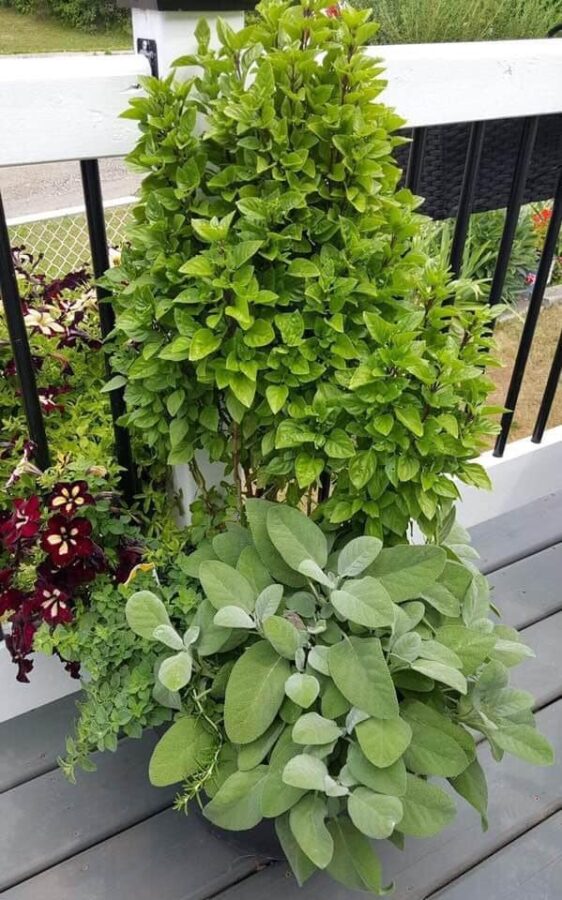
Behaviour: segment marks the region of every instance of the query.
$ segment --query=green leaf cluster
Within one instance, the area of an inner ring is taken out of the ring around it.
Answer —
[[[441,831],[455,816],[455,801],[435,779],[447,779],[454,790],[477,810],[486,828],[487,796],[485,777],[477,758],[475,732],[484,734],[498,760],[506,751],[540,766],[552,763],[552,748],[534,726],[531,695],[508,686],[508,670],[531,653],[513,629],[493,622],[487,580],[463,560],[462,534],[452,521],[440,544],[384,546],[378,537],[328,534],[301,511],[262,499],[246,501],[247,530],[236,523],[183,559],[184,572],[198,579],[206,599],[186,617],[183,637],[172,627],[166,608],[155,592],[139,591],[128,599],[126,613],[130,625],[141,638],[165,644],[173,652],[156,669],[156,687],[162,703],[176,709],[176,720],[157,745],[149,767],[152,784],[185,783],[179,806],[195,795],[208,797],[203,814],[218,827],[234,831],[251,829],[263,819],[274,819],[279,839],[300,884],[320,868],[348,887],[382,895],[385,891],[379,860],[369,839],[402,841],[405,836],[429,837]]]
[[[322,516],[334,526],[354,519],[372,536],[405,536],[411,518],[434,535],[439,512],[459,495],[452,476],[470,484],[486,484],[486,474],[472,460],[493,428],[485,403],[490,384],[483,373],[490,359],[489,311],[469,284],[452,281],[445,268],[421,251],[416,240],[422,221],[411,193],[398,187],[400,172],[392,157],[402,121],[377,99],[384,86],[380,64],[364,51],[376,29],[367,11],[345,7],[339,17],[326,17],[321,0],[269,0],[259,5],[255,23],[236,33],[220,22],[217,51],[209,47],[209,28],[200,27],[198,52],[177,62],[189,67],[187,79],[145,79],[146,97],[134,99],[125,115],[138,121],[141,136],[128,161],[145,176],[122,264],[106,278],[118,312],[113,367],[126,378],[127,424],[137,430],[156,459],[193,466],[198,449],[226,465],[239,498],[258,487],[297,506],[304,494],[316,499],[321,480],[331,482],[331,496],[320,495]]]

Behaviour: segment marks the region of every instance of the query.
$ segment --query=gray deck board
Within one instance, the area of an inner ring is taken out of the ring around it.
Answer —
[[[147,779],[148,760],[157,737],[149,734],[141,741],[124,741],[116,754],[98,754],[98,772],[80,775],[77,785],[70,784],[60,770],[49,772],[0,795],[0,891],[53,865],[163,809],[170,804],[174,794],[173,790],[152,788]]]
[[[259,862],[250,855],[243,856],[209,831],[194,813],[185,818],[172,810],[167,810],[34,877],[3,893],[5,900],[87,900],[193,900],[211,897],[255,871]]]
[[[504,622],[520,629],[561,609],[562,609],[562,542],[492,573],[489,578],[493,590],[492,599],[499,608]]]
[[[80,693],[76,693],[48,704],[32,712],[17,717],[0,724],[0,793],[51,770],[56,764],[56,758],[64,752],[65,736],[71,732],[75,713],[75,703]]]
[[[462,877],[432,896],[430,900],[474,900],[479,897],[488,900],[558,900],[562,895],[562,813],[557,813],[484,861]]]
[[[480,564],[482,571],[489,573],[562,541],[562,492],[555,492],[515,510],[471,528],[472,541],[481,558]]]
[[[527,658],[518,667],[514,669],[511,680],[514,687],[530,691],[535,697],[537,710],[541,708],[562,696],[562,673],[561,656],[562,634],[562,611],[552,616],[528,627],[521,632],[521,637],[531,648],[536,654],[536,658]]]
[[[494,763],[486,746],[481,747],[480,757],[488,775],[490,790],[490,830],[482,833],[476,812],[459,800],[457,820],[440,835],[432,839],[408,841],[402,853],[386,842],[379,849],[386,880],[395,882],[396,888],[391,900],[423,900],[528,830],[559,811],[562,806],[562,767],[560,761],[551,768],[534,768],[508,756],[501,765]],[[275,864],[220,894],[217,900],[261,900],[265,897],[286,900],[349,900],[354,894],[333,882],[323,874],[315,876],[300,889],[289,875],[286,865]],[[539,726],[556,746],[562,746],[562,702],[558,702],[537,715]],[[545,895],[529,894],[527,900],[560,900],[560,893]],[[476,900],[479,895],[487,900],[486,893],[470,895],[470,900]]]

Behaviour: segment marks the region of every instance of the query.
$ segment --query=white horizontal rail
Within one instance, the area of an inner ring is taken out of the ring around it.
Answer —
[[[562,39],[531,40],[402,45],[386,45],[371,48],[370,54],[383,60],[388,86],[380,97],[391,106],[412,126],[422,126],[556,113],[562,111]]]
[[[105,55],[79,54],[66,54],[35,57],[0,57],[0,166],[120,156],[129,152],[136,139],[137,130],[135,121],[118,118],[119,114],[127,107],[129,99],[142,93],[138,83],[139,74],[149,74],[149,65],[145,57],[132,54]]]
[[[95,157],[99,158],[123,155],[133,147],[137,133],[136,122],[118,117],[130,98],[139,94],[138,75],[149,71],[145,57],[124,54],[112,56],[72,54],[41,57],[0,57],[0,166]],[[562,111],[562,40],[540,40],[377,46],[369,50],[370,54],[381,59],[385,66],[388,85],[380,98],[390,105],[412,126],[418,126],[556,113]]]
[[[7,226],[12,227],[19,226],[54,220],[62,218],[84,215],[86,211],[84,205],[62,208],[36,213],[28,214],[11,218],[7,220]],[[116,198],[112,200],[104,201],[104,209],[107,210],[135,204],[138,198],[133,195],[124,197]]]

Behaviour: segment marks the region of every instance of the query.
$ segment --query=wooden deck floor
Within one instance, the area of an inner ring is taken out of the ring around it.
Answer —
[[[147,765],[154,739],[150,734],[142,741],[124,741],[116,754],[101,754],[97,773],[82,776],[77,786],[69,785],[55,765],[73,718],[73,698],[67,698],[0,725],[0,892],[6,900],[288,900],[340,900],[357,896],[320,875],[299,890],[284,865],[239,853],[207,831],[198,816],[183,817],[169,809],[173,793],[154,789],[147,784]],[[381,850],[386,878],[396,882],[396,900],[562,900],[562,774],[560,762],[551,768],[536,769],[508,756],[501,765],[494,764],[484,743],[479,754],[490,781],[490,829],[482,834],[477,814],[460,800],[457,821],[439,837],[423,841],[409,840],[402,854],[386,842]],[[508,623],[517,627],[537,654],[537,660],[528,660],[517,670],[516,683],[536,695],[539,726],[562,754],[562,494],[556,494],[474,529],[472,537],[494,586],[494,598]]]

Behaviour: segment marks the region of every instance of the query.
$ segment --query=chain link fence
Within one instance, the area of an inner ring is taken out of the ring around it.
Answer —
[[[84,207],[75,207],[38,214],[33,214],[10,219],[8,223],[11,247],[25,246],[26,251],[42,259],[37,270],[43,272],[50,278],[59,278],[69,272],[84,267],[91,270],[91,258],[88,231]],[[127,226],[132,220],[132,209],[135,202],[135,197],[126,197],[105,203],[107,239],[110,246],[120,247],[125,238]]]

